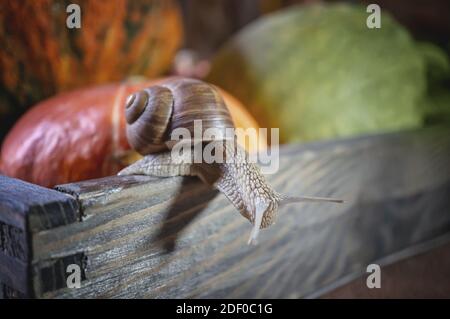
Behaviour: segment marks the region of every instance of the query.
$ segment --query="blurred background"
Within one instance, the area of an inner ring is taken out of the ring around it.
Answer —
[[[122,107],[128,94],[169,76],[178,75],[202,79],[219,87],[239,127],[279,127],[282,144],[299,143],[415,129],[436,125],[450,125],[450,0],[416,0],[376,1],[381,9],[381,28],[369,28],[367,6],[375,1],[278,0],[46,0],[26,1],[4,0],[0,2],[0,157],[0,173],[48,187],[64,183],[112,175],[135,159],[126,140]],[[434,291],[429,283],[445,283],[433,296],[450,297],[449,273],[444,267],[425,273],[428,265],[449,265],[448,245],[439,255],[440,263],[435,254],[424,255],[402,268],[386,269],[389,277],[409,273],[405,278],[434,276],[412,288],[410,280],[403,280],[403,286],[369,293],[361,281],[333,293],[327,297],[380,297],[417,296],[416,291]],[[67,6],[72,3],[80,4],[81,12],[81,28],[66,28]]]
[[[416,39],[434,42],[449,52],[450,34],[450,5],[448,1],[440,0],[424,1],[420,0],[376,1],[335,1],[307,0],[252,0],[242,1],[234,0],[226,1],[220,0],[200,1],[179,0],[183,11],[186,34],[183,46],[196,52],[201,56],[210,57],[230,37],[237,32],[247,24],[261,16],[283,8],[299,4],[328,3],[346,2],[352,4],[367,4],[375,3],[394,16],[396,20],[406,27]]]
[[[308,22],[295,23],[300,17],[287,18],[287,10],[300,11],[305,7],[316,4],[330,7],[338,2],[358,7],[355,11],[336,19],[333,23],[340,26],[340,19],[365,19],[369,14],[364,10],[371,1],[270,0],[170,0],[106,1],[101,3],[87,0],[73,1],[62,0],[12,1],[7,0],[0,3],[0,40],[2,44],[0,58],[0,142],[24,112],[36,103],[57,93],[89,85],[120,81],[130,76],[140,75],[152,78],[175,74],[203,78],[222,86],[240,99],[261,124],[290,129],[292,123],[279,118],[274,123],[266,121],[274,102],[259,103],[258,99],[275,99],[284,94],[281,89],[264,98],[250,89],[261,90],[263,85],[247,78],[247,73],[259,67],[258,61],[247,61],[255,58],[249,48],[259,49],[266,44],[262,38],[274,38],[274,46],[258,52],[261,62],[266,64],[265,69],[254,71],[259,76],[274,72],[274,66],[282,57],[280,51],[291,51],[283,57],[296,57],[298,66],[294,64],[294,68],[312,74],[311,69],[304,69],[302,63],[314,50],[325,64],[333,59],[334,47],[346,39],[335,39],[319,51],[307,44],[302,46],[309,33],[295,34],[321,20],[331,19],[332,12],[324,12],[314,23]],[[389,19],[385,31],[367,33],[366,43],[370,43],[381,37],[387,38],[382,47],[376,45],[377,54],[395,55],[390,61],[386,60],[386,68],[404,56],[414,58],[408,40],[388,52],[389,46],[396,41],[394,33],[406,32],[414,41],[434,45],[442,50],[429,49],[427,61],[414,61],[410,63],[428,63],[437,69],[428,72],[443,73],[448,67],[448,54],[450,50],[450,2],[443,0],[400,0],[396,1],[377,1],[383,11],[382,20]],[[66,7],[71,3],[77,3],[81,6],[82,29],[69,29],[64,27],[67,16]],[[348,134],[336,132],[308,133],[298,136],[287,132],[283,138],[284,142]],[[348,34],[347,50],[351,51],[354,42],[366,45],[350,32],[361,33],[361,27],[347,26],[343,32]],[[427,89],[442,92],[442,85],[448,90],[448,81],[439,73],[441,84],[425,88],[419,83],[415,90]],[[325,41],[328,36],[338,36],[337,27],[332,25],[324,28],[324,35],[315,42]],[[272,34],[271,21],[283,18],[282,34]],[[242,87],[251,92],[246,95],[229,83],[244,75]],[[410,119],[391,125],[387,129],[414,125],[417,120]],[[292,75],[277,72],[277,86],[287,85],[283,81]],[[256,20],[262,25],[261,30],[245,28]],[[371,55],[361,51],[359,55],[370,63]],[[237,43],[246,36],[251,37],[250,43]],[[377,123],[368,123],[368,130],[373,130]],[[410,75],[418,77],[414,70],[406,70]],[[311,75],[311,81],[324,79]],[[271,19],[269,15],[278,13],[277,19]],[[311,31],[309,38],[320,37]],[[431,109],[429,118],[437,118]],[[306,75],[297,74],[301,82]],[[303,56],[300,50],[311,50]],[[307,114],[314,119],[319,115]],[[292,66],[286,62],[286,70]],[[422,97],[417,94],[412,100]],[[248,60],[242,63],[242,56]],[[395,20],[391,26],[391,16]],[[225,72],[223,64],[228,65]]]

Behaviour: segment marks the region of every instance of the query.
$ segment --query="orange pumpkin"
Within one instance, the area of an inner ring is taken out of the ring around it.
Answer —
[[[163,74],[170,66],[182,39],[182,20],[177,2],[173,0],[118,0],[110,1],[88,0],[78,0],[81,12],[81,28],[70,29],[66,27],[66,20],[70,13],[66,13],[66,7],[74,1],[42,0],[31,1],[1,0],[0,5],[0,41],[2,48],[0,52],[0,141],[5,129],[30,106],[43,99],[62,91],[88,85],[119,81],[129,75],[141,75],[153,77]]]
[[[102,177],[115,174],[126,165],[141,157],[131,150],[126,138],[124,107],[127,96],[132,93],[158,82],[158,80],[139,82],[126,82],[81,89],[55,96],[38,104],[27,112],[15,125],[6,138],[2,146],[0,156],[0,170],[3,174],[48,187],[64,183]],[[221,90],[222,94],[237,127],[258,129],[258,124],[238,101],[227,93]],[[246,147],[265,146],[265,136],[260,135],[257,140],[250,140]]]

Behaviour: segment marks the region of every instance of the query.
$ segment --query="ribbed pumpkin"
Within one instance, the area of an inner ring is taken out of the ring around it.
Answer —
[[[113,175],[126,165],[138,159],[140,155],[130,150],[125,131],[125,101],[128,95],[156,83],[158,79],[153,81],[126,82],[81,89],[61,94],[41,102],[31,109],[19,120],[5,139],[1,149],[0,158],[0,173],[44,186],[49,187],[59,184]],[[221,90],[222,95],[231,113],[234,122],[237,127],[248,128],[258,128],[258,124],[245,109],[240,102],[225,92]],[[265,136],[260,135],[258,141],[252,140],[247,144],[251,148],[265,145]]]
[[[122,80],[128,75],[143,75],[149,77],[160,75],[169,67],[182,38],[182,27],[180,11],[176,2],[172,0],[115,0],[111,1],[85,0],[76,1],[81,10],[81,28],[70,29],[66,27],[66,20],[70,13],[66,13],[66,7],[75,1],[68,0],[46,0],[28,1],[2,0],[0,4],[0,42],[2,47],[0,54],[0,141],[5,131],[24,110],[35,103],[58,92],[83,86]]]

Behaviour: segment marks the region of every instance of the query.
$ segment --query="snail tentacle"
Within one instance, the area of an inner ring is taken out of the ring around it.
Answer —
[[[268,227],[275,222],[279,207],[288,203],[304,201],[315,202],[343,202],[337,199],[310,197],[285,196],[278,193],[268,184],[256,163],[248,162],[248,153],[232,140],[228,140],[226,135],[214,136],[213,143],[223,144],[223,157],[221,162],[205,162],[197,163],[194,159],[194,152],[171,153],[177,142],[168,139],[170,134],[179,128],[186,129],[195,136],[195,120],[202,120],[202,135],[209,128],[220,129],[233,128],[234,125],[226,105],[215,87],[199,80],[179,78],[175,78],[131,95],[126,103],[127,137],[131,146],[145,157],[120,171],[117,175],[147,175],[163,177],[176,176],[197,176],[205,183],[217,189],[225,195],[241,214],[253,224],[248,244],[255,243],[260,229]],[[201,143],[212,143],[211,139],[202,138]],[[190,147],[194,148],[190,139],[182,143],[191,143]]]

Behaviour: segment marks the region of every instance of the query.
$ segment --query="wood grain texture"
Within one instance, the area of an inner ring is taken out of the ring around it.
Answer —
[[[0,282],[0,299],[11,299],[26,298],[26,295],[18,291],[13,289],[6,285]]]
[[[80,219],[78,203],[73,197],[63,193],[0,175],[0,282],[2,286],[2,295],[6,297],[30,297],[34,295],[34,291],[32,282],[31,267],[33,253],[31,243],[34,232],[40,232],[72,223]]]
[[[19,260],[23,261],[27,261],[28,258],[27,253],[27,244],[26,235],[25,231],[19,228],[0,222],[0,252],[5,255],[10,256]]]
[[[448,127],[363,137],[352,139],[283,147],[280,156],[280,170],[267,179],[281,193],[344,198],[345,204],[313,203],[294,204],[281,209],[276,224],[261,232],[258,246],[245,245],[251,226],[220,193],[207,187],[195,178],[159,178],[144,176],[111,177],[57,186],[56,191],[39,188],[14,180],[0,179],[0,204],[8,209],[0,211],[2,243],[22,241],[19,229],[24,231],[26,255],[24,269],[20,270],[20,259],[9,244],[3,244],[0,256],[0,297],[31,296],[42,298],[165,298],[200,297],[268,298],[309,296],[345,277],[364,272],[367,265],[408,248],[450,233],[450,133]],[[66,289],[66,266],[73,263],[79,265],[83,271],[81,289]],[[21,291],[23,285],[31,287],[31,292]]]
[[[77,202],[71,197],[56,191],[19,180],[0,175],[0,222],[16,227],[23,230],[26,230],[28,220],[27,218],[31,219],[29,225],[32,231],[39,231],[52,228],[71,223],[79,219],[78,212]]]
[[[23,261],[7,255],[0,251],[0,282],[13,290],[20,292],[25,295],[30,295],[30,290],[29,266],[27,261]]]
[[[246,246],[246,242],[251,226],[221,194],[209,189],[194,178],[157,178],[141,176],[114,177],[58,186],[59,191],[68,193],[76,197],[82,212],[82,221],[33,234],[33,264],[37,265],[69,255],[83,254],[86,258],[85,278],[80,289],[63,288],[40,293],[39,298],[125,298],[138,297],[142,298],[223,297],[246,298],[265,297],[269,298],[284,297],[294,298],[308,295],[350,274],[364,271],[367,264],[411,246],[450,232],[450,148],[449,129],[435,129],[424,130],[304,145],[284,147],[281,152],[279,173],[267,177],[275,189],[284,193],[345,198],[346,204],[300,204],[288,206],[279,212],[277,224],[261,232],[258,246]]]

